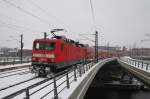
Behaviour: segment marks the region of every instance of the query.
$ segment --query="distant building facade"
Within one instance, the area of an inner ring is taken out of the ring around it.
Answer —
[[[120,51],[121,49],[121,47],[117,47],[109,46],[98,46],[98,50],[109,51],[107,50],[112,51]]]
[[[0,57],[20,57],[20,49],[15,48],[11,48],[3,47],[4,48],[0,48]],[[23,49],[23,57],[31,57],[32,53],[32,50],[30,49]]]
[[[124,45],[123,48],[117,46],[113,47],[115,46],[99,46],[98,48],[99,52],[104,54],[105,52],[105,56],[106,54],[109,58],[109,56],[113,56],[117,57],[124,56],[128,55],[128,52],[126,47]]]
[[[150,48],[132,48],[134,49],[130,49],[129,52],[129,56],[150,56]]]
[[[32,55],[32,50],[30,49],[23,49],[22,55],[24,56],[22,57],[31,57]],[[20,48],[18,51],[18,56],[20,56],[21,52]]]

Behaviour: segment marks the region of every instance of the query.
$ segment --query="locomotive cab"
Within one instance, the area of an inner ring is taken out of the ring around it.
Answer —
[[[41,63],[42,62],[44,64],[48,64],[48,62],[54,62],[54,60],[53,60],[55,57],[54,52],[56,49],[56,43],[54,42],[47,42],[41,41],[38,41],[34,42],[34,43],[32,55],[32,62],[40,62]]]
[[[32,57],[32,61],[33,71],[37,73],[38,73],[38,75],[44,74],[44,75],[48,73],[53,71],[54,73],[55,69],[54,71],[55,67],[54,68],[55,64],[56,53],[55,55],[55,53],[57,49],[56,44],[57,46],[57,42],[49,40],[40,39],[36,39],[38,40],[35,40],[33,44]]]

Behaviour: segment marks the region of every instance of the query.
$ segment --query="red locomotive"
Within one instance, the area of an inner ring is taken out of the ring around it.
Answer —
[[[53,33],[56,31],[59,31],[63,29],[53,29],[55,30],[50,32],[54,35],[53,36],[51,39],[46,38],[46,36],[42,39],[35,39],[33,43],[32,58],[32,64],[33,68],[32,70],[37,73],[38,73],[39,77],[40,75],[44,75],[44,76],[52,72],[55,73],[59,70],[63,68],[66,68],[72,66],[72,65],[85,60],[90,61],[93,57],[93,48],[89,47],[88,45],[80,44],[78,43],[80,42],[76,42],[70,39],[68,39],[63,36],[57,36]],[[114,52],[103,51],[99,51],[98,54],[98,58],[106,58],[116,56]]]
[[[39,74],[37,75],[45,75],[51,72],[56,73],[58,69],[65,68],[71,66],[71,65],[84,60],[86,59],[87,60],[93,58],[93,52],[92,48],[91,48],[87,46],[74,41],[66,38],[62,36],[55,36],[50,39],[46,38],[40,39],[35,39],[33,43],[32,58],[32,62],[33,70]]]

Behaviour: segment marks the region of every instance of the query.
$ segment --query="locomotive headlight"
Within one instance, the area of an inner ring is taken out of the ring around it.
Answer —
[[[33,54],[33,57],[42,57],[42,54],[38,54],[37,53]]]
[[[55,55],[53,54],[46,54],[46,57],[49,58],[55,58]]]

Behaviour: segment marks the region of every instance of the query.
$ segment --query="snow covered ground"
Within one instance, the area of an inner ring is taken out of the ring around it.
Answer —
[[[79,72],[80,71],[76,70],[77,76],[77,81],[74,81],[74,73],[73,71],[69,73],[70,80],[69,78],[70,87],[69,90],[66,86],[67,84],[66,79],[66,75],[62,77],[61,76],[63,75],[56,77],[58,78],[55,78],[60,80],[57,80],[56,85],[59,86],[57,90],[58,94],[59,92],[58,96],[62,98],[60,99],[67,99],[84,78],[85,77],[86,77],[91,70],[95,68],[94,65],[92,68],[83,74],[81,75],[83,76],[79,77]],[[41,96],[46,96],[42,98],[45,99],[50,99],[54,97],[54,86],[53,79],[52,79],[48,81],[29,90],[30,95],[31,94],[35,92],[36,90],[37,92],[29,97],[31,98],[29,99],[38,99],[43,97]],[[5,87],[10,86],[16,83],[27,80],[33,77],[35,77],[35,75],[31,73],[26,73],[28,74],[18,75],[11,76],[7,78],[0,79],[0,89],[4,88]],[[0,91],[0,98],[7,96],[17,91],[27,87],[43,80],[47,78],[37,78],[32,80],[16,86],[9,88],[5,90]],[[25,97],[26,93],[25,92],[21,94],[13,98],[16,99],[20,99]],[[82,71],[83,73],[83,70]],[[39,90],[40,89],[42,90]],[[37,91],[38,90],[40,91]]]
[[[38,81],[44,80],[42,79],[44,78],[40,79],[42,78],[38,78],[33,81],[32,80],[25,83],[21,84],[17,86],[12,87],[5,90],[1,90],[1,89],[14,85],[14,84],[22,82],[30,79],[36,76],[34,75],[36,74],[32,74],[29,69],[30,68],[25,67],[27,68],[23,68],[11,70],[2,72],[0,72],[0,98],[1,98],[10,94],[18,90],[20,90],[20,88],[24,88],[28,86],[37,82]],[[4,67],[9,68],[15,66],[15,67],[18,66],[30,65],[30,63],[25,63],[27,64],[19,64],[15,65],[11,66],[13,65],[4,66],[0,66],[2,68],[6,68]]]
[[[81,77],[80,76],[79,70],[77,68],[76,71],[77,81],[74,80],[74,71],[73,71],[68,74],[69,78],[70,88],[67,88],[66,75],[65,76],[61,75],[55,78],[57,79],[56,85],[58,86],[57,91],[59,93],[58,96],[60,99],[68,99],[70,96],[81,82],[85,77],[87,77],[90,72],[94,69],[95,69],[96,65],[95,65],[89,69],[89,70],[84,73],[83,72],[83,67],[81,72],[83,73]],[[50,99],[54,97],[54,79],[51,79],[46,82],[34,87],[30,89],[29,88],[30,99]],[[35,75],[31,73],[26,73],[28,74],[16,75],[5,78],[0,79],[0,89],[4,88],[5,87],[10,86],[19,82],[21,82],[32,78],[36,76]],[[32,80],[21,84],[7,89],[5,90],[0,91],[0,98],[7,96],[19,90],[23,89],[36,83],[44,80],[48,78],[36,78]],[[23,93],[17,96],[12,99],[21,99],[25,97],[26,95],[26,93],[24,91]],[[100,62],[102,62],[101,60]],[[89,65],[91,65],[90,63]]]
[[[29,70],[29,68],[20,68],[22,69],[18,69],[6,71],[4,72],[0,72],[0,78],[9,77],[7,76],[12,76],[19,73],[28,72]]]
[[[19,67],[24,66],[31,65],[31,63],[24,63],[20,64],[10,65],[0,66],[0,69],[3,69],[15,67]]]
[[[29,74],[17,75],[2,79],[0,79],[0,89],[7,87],[20,82],[30,79],[34,77],[35,77],[35,75],[30,73]],[[32,80],[26,82],[12,87],[5,90],[1,90],[0,93],[0,98],[4,97],[15,92],[19,90],[27,87],[36,83],[45,79],[46,78],[36,78]]]

